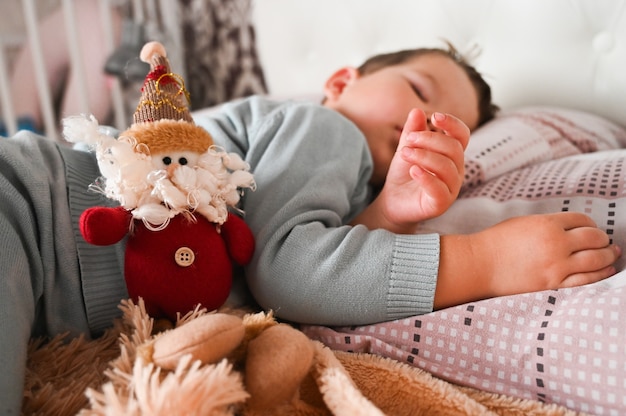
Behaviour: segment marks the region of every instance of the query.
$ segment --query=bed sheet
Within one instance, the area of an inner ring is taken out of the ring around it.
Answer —
[[[622,318],[626,312],[626,272],[622,271],[608,281],[582,287],[495,298],[454,307],[424,315],[368,326],[332,328],[308,326],[301,329],[311,338],[318,340],[335,350],[372,353],[412,365],[450,382],[490,392],[562,405],[579,412],[601,415],[620,415],[626,413],[626,398],[624,394],[626,355],[626,335]]]

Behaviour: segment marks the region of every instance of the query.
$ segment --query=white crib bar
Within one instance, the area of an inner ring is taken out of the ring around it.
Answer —
[[[113,114],[114,118],[113,125],[122,131],[127,125],[127,118],[126,116],[122,90],[120,80],[116,77],[112,77],[112,88],[111,92],[112,96]],[[107,56],[109,56],[114,52],[115,44],[115,40],[113,30],[113,23],[110,0],[99,0],[101,18],[104,32],[104,38]]]
[[[67,38],[72,72],[76,75],[78,84],[78,93],[79,106],[81,113],[89,114],[89,101],[87,83],[84,66],[82,64],[82,56],[79,39],[76,16],[74,9],[73,0],[63,0],[62,4],[65,24],[67,31]]]
[[[9,79],[9,71],[5,56],[4,43],[0,43],[0,104],[3,111],[3,118],[7,134],[9,136],[13,135],[17,130],[17,125],[12,105],[10,84]]]
[[[22,0],[26,28],[28,39],[32,52],[33,61],[35,68],[35,74],[37,87],[40,97],[40,103],[44,125],[44,130],[47,136],[53,139],[58,138],[53,108],[51,89],[48,83],[45,64],[38,27],[37,16],[34,0]]]

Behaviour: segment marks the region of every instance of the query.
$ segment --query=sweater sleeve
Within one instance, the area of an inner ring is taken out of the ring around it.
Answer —
[[[229,150],[238,149],[251,165],[257,184],[257,191],[247,193],[243,201],[245,219],[255,234],[257,248],[253,260],[246,270],[248,286],[256,300],[262,307],[273,310],[281,318],[301,323],[332,325],[352,325],[379,322],[431,311],[439,260],[439,235],[398,235],[382,230],[371,231],[362,226],[345,225],[368,204],[368,182],[372,168],[371,156],[364,138],[353,123],[337,113],[318,105],[294,104],[279,106],[270,111],[261,111],[251,104],[250,109],[226,109],[222,121],[203,123],[219,142],[236,142]]]
[[[84,152],[73,151],[53,142],[22,130],[12,138],[0,138],[0,261],[0,369],[0,414],[19,414],[22,400],[28,342],[31,337],[68,333],[72,336],[96,334],[113,323],[113,317],[119,315],[118,304],[125,290],[119,258],[114,248],[92,251],[90,256],[81,256],[76,240],[77,216],[80,207],[101,202],[103,197],[87,192],[88,185],[97,177],[98,171],[94,157]],[[97,265],[91,267],[89,275],[80,275],[88,264]]]

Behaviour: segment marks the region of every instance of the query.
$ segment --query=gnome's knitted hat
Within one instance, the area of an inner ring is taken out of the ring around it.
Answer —
[[[133,117],[133,123],[150,122],[163,119],[181,120],[193,122],[188,107],[189,97],[183,81],[180,75],[171,72],[169,63],[164,46],[158,42],[148,42],[142,49],[140,55],[141,60],[150,64],[150,71],[146,77],[142,89],[142,95]]]
[[[188,109],[189,94],[180,75],[171,72],[164,46],[158,42],[148,42],[142,49],[140,55],[141,60],[150,64],[150,71],[147,75],[142,88],[142,95],[133,117],[133,125],[123,134],[133,137],[137,143],[143,144],[148,147],[138,147],[137,151],[144,153],[161,153],[173,151],[188,150],[200,153],[205,153],[213,143],[212,139],[208,132],[201,127],[195,125]]]

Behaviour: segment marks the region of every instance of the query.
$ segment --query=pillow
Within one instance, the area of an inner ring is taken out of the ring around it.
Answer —
[[[541,162],[576,154],[626,147],[626,130],[618,125],[594,114],[566,108],[534,106],[522,108],[501,113],[493,120],[478,129],[473,133],[466,152],[466,171],[464,188],[475,186],[508,171],[532,165]]]

